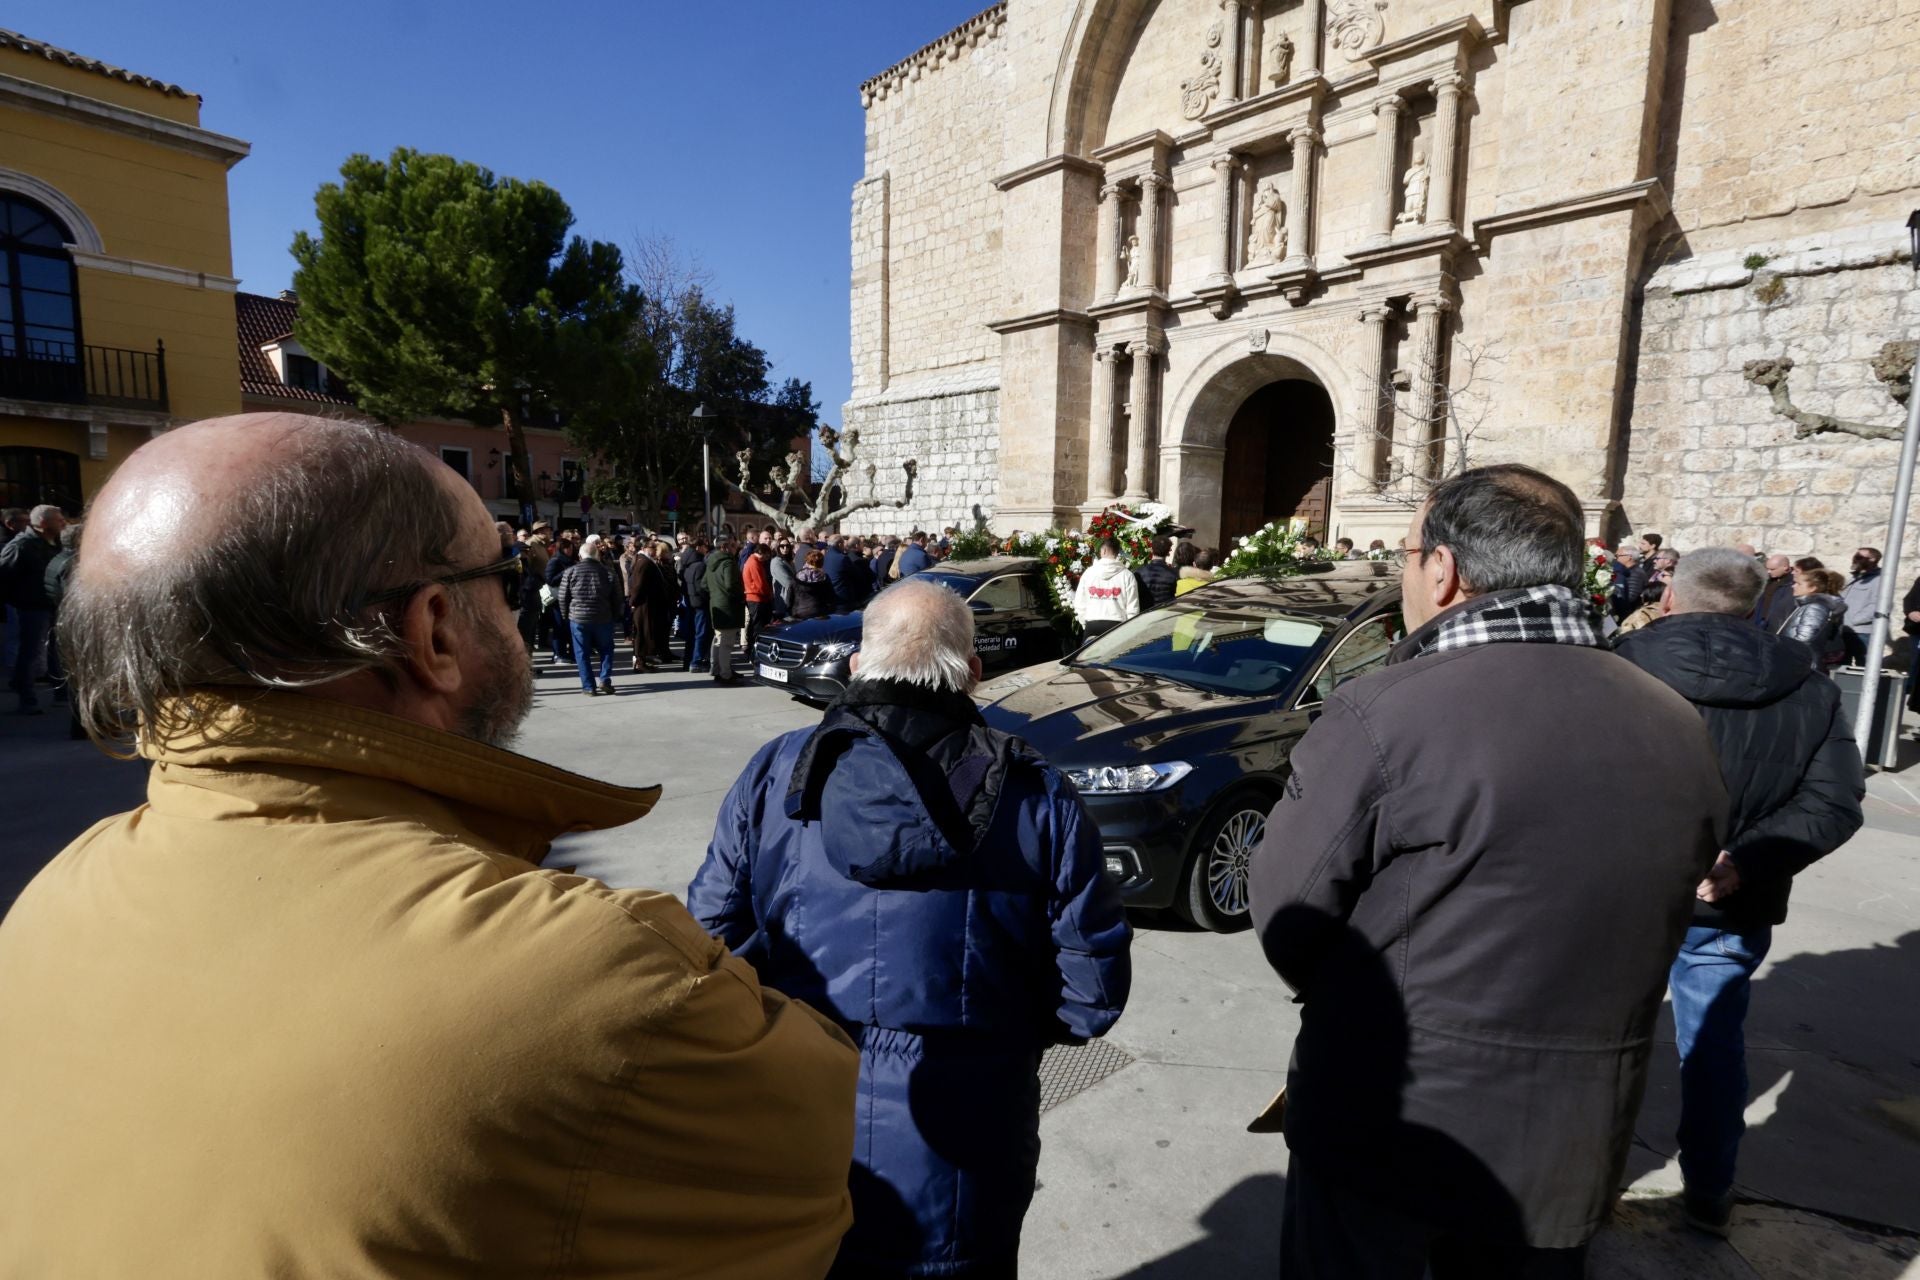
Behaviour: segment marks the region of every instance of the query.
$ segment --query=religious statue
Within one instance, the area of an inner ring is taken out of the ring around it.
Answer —
[[[1141,269],[1144,259],[1140,238],[1136,233],[1129,236],[1121,252],[1122,261],[1125,267],[1125,287],[1136,288],[1141,286]]]
[[[1400,224],[1422,224],[1426,221],[1431,177],[1425,151],[1421,150],[1415,152],[1413,161],[1404,177],[1404,206],[1396,221]]]
[[[1246,266],[1275,265],[1284,258],[1288,247],[1289,234],[1286,224],[1287,210],[1276,183],[1269,181],[1259,185],[1255,198],[1250,227]]]
[[[1291,38],[1282,30],[1270,45],[1267,52],[1267,62],[1270,68],[1268,78],[1275,88],[1284,86],[1290,81],[1291,67],[1295,51],[1295,46]]]

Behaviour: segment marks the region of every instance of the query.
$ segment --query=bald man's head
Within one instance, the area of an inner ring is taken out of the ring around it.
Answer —
[[[501,558],[494,521],[469,485],[426,453],[376,425],[273,412],[209,420],[167,432],[136,451],[113,475],[90,511],[90,532],[62,613],[62,649],[76,673],[82,719],[98,739],[121,736],[120,710],[132,706],[155,733],[167,701],[196,684],[318,689],[369,673],[398,698],[405,693],[409,638],[405,632],[413,595],[437,578]],[[484,610],[506,611],[497,584],[482,599],[471,582],[436,589],[479,631],[501,625]],[[525,713],[514,697],[495,697],[488,724],[461,719],[461,730],[496,741],[512,730],[498,721]],[[207,538],[206,522],[217,513],[223,535]]]

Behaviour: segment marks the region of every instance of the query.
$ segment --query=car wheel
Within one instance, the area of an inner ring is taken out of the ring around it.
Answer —
[[[1264,834],[1268,815],[1274,801],[1270,793],[1250,789],[1235,793],[1218,805],[1201,828],[1189,862],[1184,892],[1177,903],[1182,915],[1195,924],[1214,932],[1230,932],[1245,928],[1249,922],[1249,863]]]

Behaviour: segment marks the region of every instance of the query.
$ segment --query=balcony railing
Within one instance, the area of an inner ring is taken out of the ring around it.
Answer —
[[[162,411],[169,407],[163,342],[149,351],[31,340],[24,349],[11,346],[0,348],[0,398]]]

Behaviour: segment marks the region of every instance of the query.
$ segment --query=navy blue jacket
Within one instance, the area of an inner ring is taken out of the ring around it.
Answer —
[[[931,568],[935,562],[926,549],[915,543],[905,543],[899,550],[899,578],[903,579],[911,575]]]
[[[848,611],[860,609],[873,593],[873,577],[871,568],[865,558],[848,556],[844,551],[830,548],[825,553],[823,568],[832,587],[840,609]]]
[[[862,1047],[852,1192],[856,1222],[841,1246],[840,1263],[892,1275],[964,1276],[1006,1267],[1015,1256],[1039,1156],[1037,1066],[1045,1046],[1100,1036],[1118,1019],[1128,993],[1130,932],[1116,891],[1105,876],[1098,834],[1070,784],[1019,740],[986,728],[967,696],[858,680],[816,729],[791,732],[760,750],[725,800],[705,862],[689,887],[687,905],[699,921],[755,966],[761,981],[834,1017]]]

